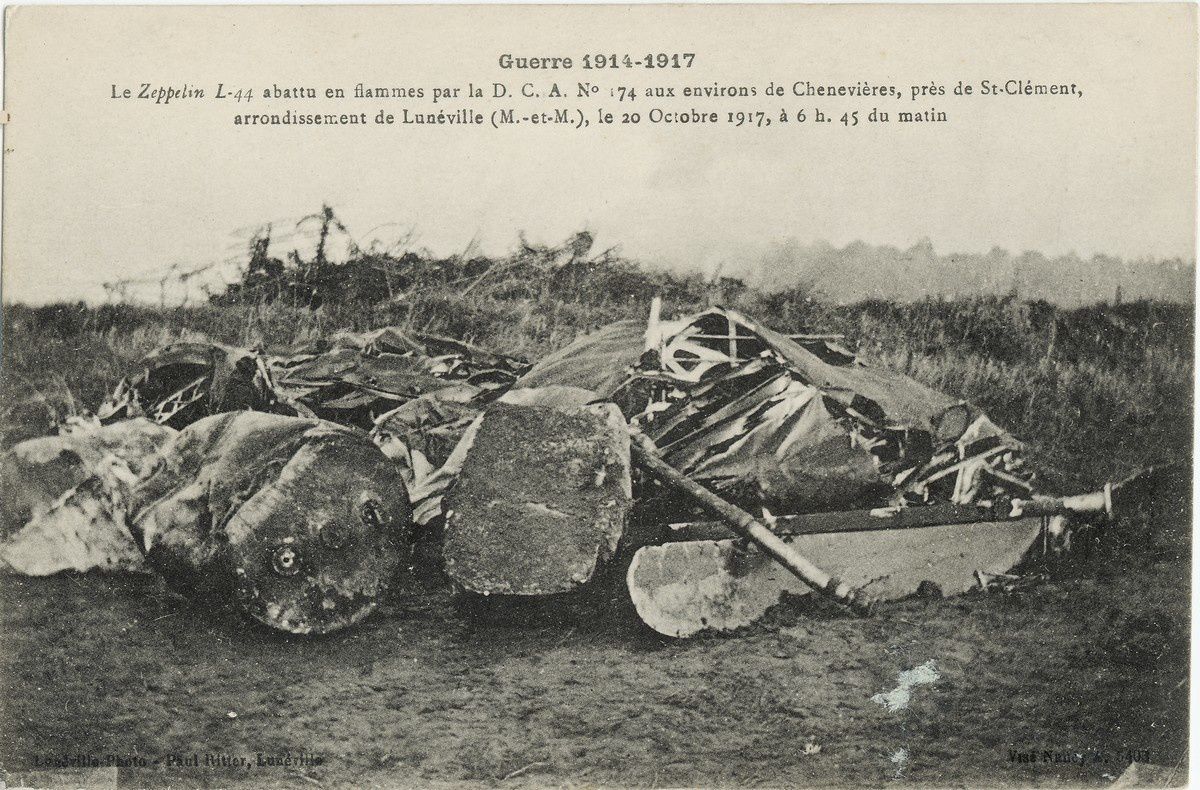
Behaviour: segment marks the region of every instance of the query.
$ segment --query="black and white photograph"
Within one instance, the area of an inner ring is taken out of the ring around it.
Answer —
[[[5,12],[0,370],[0,788],[594,788],[1187,787],[1189,779],[1197,193],[1197,4],[1072,4],[202,5],[8,5]]]

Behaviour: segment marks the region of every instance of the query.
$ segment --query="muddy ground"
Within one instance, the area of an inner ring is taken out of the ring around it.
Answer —
[[[867,620],[803,599],[779,607],[766,623],[736,636],[672,641],[638,625],[618,583],[552,606],[463,605],[435,586],[415,586],[358,628],[322,639],[299,639],[270,634],[229,613],[213,612],[168,593],[156,577],[79,575],[42,579],[4,578],[0,760],[9,786],[24,780],[118,781],[121,786],[614,786],[1011,785],[1107,785],[1132,757],[1174,769],[1177,783],[1186,781],[1189,557],[1186,504],[1163,501],[1155,514],[1119,523],[1084,557],[1024,592],[895,603]],[[870,698],[897,686],[897,674],[932,660],[940,679],[914,688],[908,709],[890,711]],[[146,764],[91,772],[53,770],[55,761],[109,760],[109,755]],[[248,767],[205,766],[222,758],[247,761]],[[289,754],[291,765],[257,765]]]

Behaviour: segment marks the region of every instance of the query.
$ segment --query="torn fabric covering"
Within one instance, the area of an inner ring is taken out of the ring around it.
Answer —
[[[428,465],[438,467],[444,464],[468,425],[479,413],[480,407],[470,402],[478,390],[466,384],[455,387],[444,388],[413,399],[378,418],[370,434],[376,444],[395,460],[406,454],[419,453]]]
[[[453,339],[387,327],[360,333],[336,332],[330,343],[297,350],[293,355],[271,357],[270,364],[281,394],[322,418],[370,430],[379,417],[414,399],[445,388],[450,383],[479,392],[509,387],[529,365],[519,358],[498,354]]]
[[[371,438],[397,466],[409,491],[415,525],[426,525],[443,514],[443,496],[456,480],[473,446],[486,406],[468,385],[460,384],[422,396],[380,417],[370,434]],[[561,409],[581,408],[594,400],[591,391],[569,386],[551,386],[543,388],[513,389],[500,396],[495,403],[519,406],[553,405]]]
[[[530,366],[520,358],[496,353],[456,339],[417,332],[408,332],[392,326],[360,333],[339,332],[333,336],[332,343],[334,347],[344,346],[359,349],[368,357],[386,353],[423,356],[437,361],[431,367],[433,372],[443,378],[461,379],[482,378],[506,378],[509,383]]]
[[[8,534],[23,526],[34,517],[43,513],[72,489],[96,474],[109,456],[113,456],[137,475],[154,459],[156,452],[177,433],[170,428],[139,418],[105,426],[85,423],[65,425],[57,435],[33,438],[17,444],[0,455],[0,533]]]
[[[144,570],[142,557],[125,526],[125,495],[135,478],[151,469],[159,450],[176,435],[176,431],[141,418],[109,425],[79,423],[67,425],[59,435],[36,438],[17,444],[0,456],[0,491],[4,491],[0,509],[0,567],[27,575],[42,576],[69,570]]]
[[[903,501],[970,501],[995,494],[1028,490],[1026,477],[1021,473],[1020,444],[975,408],[888,369],[870,366],[826,338],[809,336],[795,340],[723,307],[668,322],[619,322],[586,336],[534,366],[515,386],[526,387],[565,384],[584,387],[620,405],[627,418],[654,439],[667,463],[747,507],[766,506],[776,512],[798,513],[837,508],[865,507]]]
[[[702,388],[688,405],[703,408],[698,418],[684,408],[650,424],[665,460],[685,475],[731,491],[736,499],[749,499],[759,495],[776,513],[866,506],[888,496],[892,489],[881,477],[872,456],[848,434],[826,407],[820,391],[797,382],[787,371],[770,364],[761,366],[770,377],[745,392]],[[758,360],[744,367],[759,368]]]
[[[424,393],[444,386],[444,382],[431,372],[426,359],[414,356],[403,356],[389,353],[371,357],[353,349],[341,348],[292,364],[291,360],[276,360],[272,366],[277,374],[280,389],[321,417],[345,424],[354,424],[364,428],[363,422]]]
[[[646,327],[644,322],[630,319],[612,323],[582,337],[566,347],[543,358],[521,376],[513,389],[538,388],[550,385],[574,386],[591,391],[601,398],[610,398],[628,380],[631,369],[637,364],[645,349]]]
[[[470,402],[479,390],[464,383],[415,398],[378,418],[370,433],[371,439],[394,462],[408,489],[413,508],[414,522],[422,526],[441,514],[441,495],[461,467],[465,450],[459,452],[455,464],[448,463],[466,434],[481,412],[481,406]]]
[[[143,415],[156,422],[180,429],[210,414],[239,410],[250,410],[294,416],[317,417],[370,430],[377,417],[412,399],[457,382],[482,390],[508,388],[529,365],[521,359],[491,352],[457,340],[387,327],[362,333],[338,332],[330,341],[273,355],[214,343],[184,342],[168,345],[148,355],[140,372],[123,380],[97,412],[105,423]]]
[[[65,571],[147,571],[142,555],[126,526],[126,496],[135,479],[133,473],[116,456],[108,456],[95,474],[70,489],[43,511],[37,513],[15,533],[0,542],[0,568],[29,576],[46,576]]]

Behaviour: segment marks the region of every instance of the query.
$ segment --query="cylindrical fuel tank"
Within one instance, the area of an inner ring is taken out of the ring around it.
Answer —
[[[254,619],[274,629],[300,634],[323,634],[349,626],[369,614],[394,578],[407,565],[410,552],[411,509],[405,487],[392,462],[361,432],[324,421],[245,411],[211,416],[188,426],[162,451],[154,469],[132,490],[129,526],[151,566],[163,574],[173,588],[186,595],[229,600]]]

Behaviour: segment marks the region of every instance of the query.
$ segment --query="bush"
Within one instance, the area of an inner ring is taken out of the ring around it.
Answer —
[[[583,231],[555,248],[522,242],[509,256],[497,260],[469,254],[441,259],[409,252],[352,249],[348,263],[330,263],[321,251],[310,262],[293,253],[288,262],[267,258],[268,240],[253,241],[244,279],[202,306],[167,308],[118,303],[91,308],[81,303],[4,308],[1,443],[44,432],[62,417],[94,408],[139,358],[160,344],[197,335],[233,345],[287,348],[344,329],[360,330],[389,325],[456,337],[488,348],[533,359],[568,344],[579,335],[621,318],[645,319],[651,298],[662,296],[665,318],[721,303],[741,309],[781,332],[838,332],[863,358],[893,367],[930,386],[978,404],[1027,443],[1050,485],[1068,491],[1089,488],[1146,464],[1191,453],[1193,320],[1192,307],[1153,301],[1063,309],[1047,302],[988,295],[899,303],[874,299],[847,305],[829,304],[807,283],[768,294],[729,277],[708,282],[697,276],[648,271],[610,250],[591,255],[591,235]],[[331,210],[316,216],[334,224]]]

